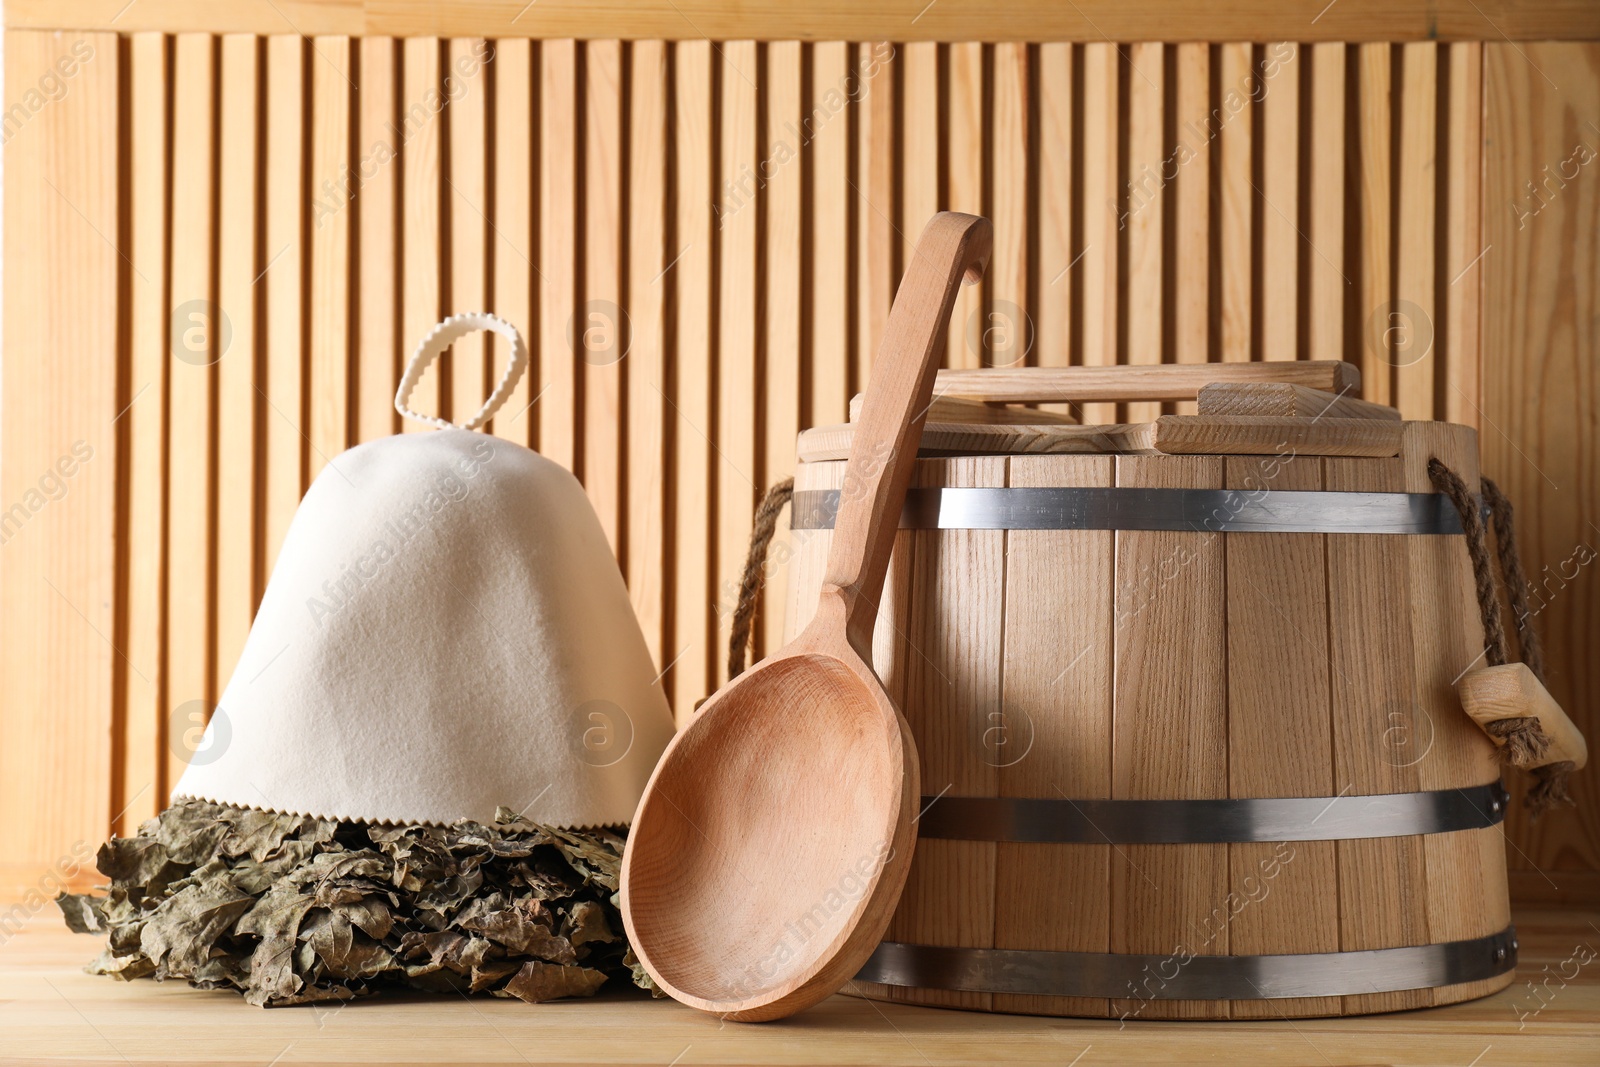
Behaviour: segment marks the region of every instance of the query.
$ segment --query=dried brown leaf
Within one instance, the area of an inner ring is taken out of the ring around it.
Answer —
[[[591,968],[573,965],[560,965],[529,961],[501,988],[494,991],[495,995],[515,997],[529,1003],[536,1003],[567,997],[593,995],[607,979],[602,972]]]

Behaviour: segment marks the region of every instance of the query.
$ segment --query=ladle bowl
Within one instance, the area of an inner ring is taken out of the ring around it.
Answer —
[[[990,249],[990,224],[981,218],[944,212],[926,227],[897,294],[854,438],[817,613],[805,630],[786,646],[718,691],[668,746],[649,781],[633,822],[622,869],[623,918],[634,953],[661,988],[684,1004],[746,1022],[786,1017],[827,997],[857,972],[879,942],[903,888],[914,845],[914,820],[920,793],[918,756],[906,723],[869,664],[878,603],[957,287],[979,276]]]

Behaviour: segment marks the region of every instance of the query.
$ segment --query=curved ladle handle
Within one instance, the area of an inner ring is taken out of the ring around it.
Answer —
[[[895,297],[855,429],[822,590],[823,618],[830,599],[837,598],[844,611],[846,637],[862,660],[870,664],[873,631],[890,553],[913,469],[957,290],[962,281],[978,281],[992,251],[992,226],[986,218],[945,211],[933,217],[923,231]]]

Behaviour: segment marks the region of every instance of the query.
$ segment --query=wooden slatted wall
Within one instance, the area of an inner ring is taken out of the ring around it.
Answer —
[[[946,362],[953,367],[1348,358],[1362,365],[1368,397],[1397,404],[1408,417],[1480,421],[1482,43],[1046,44],[514,40],[135,33],[83,36],[9,32],[7,100],[20,98],[60,56],[93,42],[64,96],[7,135],[8,274],[39,264],[40,279],[7,282],[6,504],[21,497],[41,465],[82,437],[98,451],[71,507],[97,524],[66,542],[88,552],[96,603],[73,606],[93,630],[44,651],[26,631],[31,611],[64,618],[41,577],[60,550],[47,529],[70,509],[21,530],[6,551],[5,701],[10,721],[0,787],[27,810],[22,769],[57,728],[96,739],[53,774],[98,776],[91,809],[62,821],[127,831],[160,807],[231,668],[300,494],[341,448],[402,430],[391,397],[407,350],[442,314],[488,307],[517,323],[533,351],[533,369],[491,429],[568,465],[583,481],[628,579],[639,618],[680,718],[724,676],[728,628],[753,508],[767,485],[793,470],[797,430],[845,418],[848,398],[865,383],[899,273],[927,216],[944,207],[993,218],[997,254],[985,282],[962,296]],[[504,343],[472,338],[427,374],[414,406],[468,418],[504,365]],[[83,672],[66,691],[25,668],[68,657]],[[14,353],[36,339],[72,353],[32,364]],[[55,333],[12,332],[19,318],[59,312]],[[756,654],[777,641],[783,612],[766,611]],[[41,253],[51,226],[71,229],[74,244]],[[1090,405],[1092,421],[1153,414]],[[22,172],[55,185],[17,191]],[[782,602],[781,568],[766,595]]]

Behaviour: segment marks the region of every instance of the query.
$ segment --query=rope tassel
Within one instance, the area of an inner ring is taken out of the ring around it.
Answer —
[[[1498,751],[1502,762],[1520,768],[1537,767],[1552,745],[1551,739],[1541,728],[1537,719],[1531,716],[1524,716],[1492,720],[1482,725],[1485,732],[1501,746]]]

